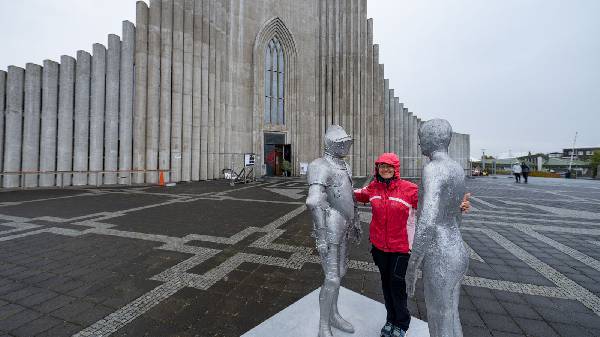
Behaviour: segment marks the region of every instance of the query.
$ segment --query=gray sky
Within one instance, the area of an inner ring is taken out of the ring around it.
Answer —
[[[487,149],[486,153],[505,156],[510,149],[512,153],[557,151],[571,146],[575,131],[579,131],[578,146],[600,146],[600,0],[370,0],[368,11],[374,22],[375,43],[380,43],[380,62],[385,64],[386,75],[396,93],[409,109],[425,119],[437,117],[448,119],[456,131],[471,134],[472,157],[480,157],[482,148]],[[93,42],[106,42],[108,33],[121,34],[121,20],[135,21],[135,0],[20,0],[0,0],[0,70],[12,65],[24,66],[28,62],[40,63],[46,58],[56,60],[63,54],[74,55],[77,49],[91,50]]]

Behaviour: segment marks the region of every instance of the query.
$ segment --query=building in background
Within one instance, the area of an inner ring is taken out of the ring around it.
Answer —
[[[284,0],[244,1],[240,0],[150,0],[150,5],[138,0],[136,23],[124,21],[122,36],[108,35],[108,45],[94,44],[91,51],[78,51],[75,56],[62,56],[59,62],[47,60],[42,65],[28,64],[25,69],[13,66],[0,73],[0,109],[3,113],[0,141],[0,166],[3,187],[16,187],[156,183],[162,171],[167,182],[195,181],[221,178],[225,168],[244,166],[244,154],[255,153],[262,174],[278,174],[287,171],[276,165],[288,162],[292,175],[299,175],[300,167],[321,155],[323,135],[330,124],[341,124],[355,140],[349,160],[355,175],[364,176],[374,172],[374,160],[381,152],[396,152],[402,159],[402,176],[419,178],[424,161],[417,140],[417,130],[422,121],[417,114],[403,104],[385,76],[384,65],[379,63],[379,46],[373,43],[373,20],[367,18],[367,0],[320,0],[306,1]],[[454,133],[450,147],[450,155],[468,170],[470,147],[469,134]]]

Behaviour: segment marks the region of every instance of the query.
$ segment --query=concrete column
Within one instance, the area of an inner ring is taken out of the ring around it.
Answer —
[[[97,43],[93,45],[93,50],[91,74],[91,91],[90,98],[89,129],[89,171],[101,171],[103,168],[104,142],[104,122],[106,91],[106,48],[102,45]],[[102,183],[102,180],[97,173],[89,173],[88,184],[93,186]]]
[[[373,174],[374,164],[373,141],[374,141],[373,132],[373,119],[375,115],[373,92],[373,72],[374,68],[373,57],[373,20],[368,18],[367,22],[366,61],[367,64],[366,69],[366,88],[367,92],[366,95],[367,105],[366,110],[367,116],[365,125],[366,131],[366,142],[365,153],[367,174]]]
[[[210,47],[210,19],[211,11],[210,0],[202,0],[202,55],[201,53],[202,61],[202,85],[201,83],[202,106],[200,122],[201,133],[200,134],[201,139],[200,162],[200,180],[204,180],[209,179],[208,169],[209,163],[209,119],[209,86],[210,82],[209,70],[211,62]]]
[[[159,143],[159,169],[164,170],[170,170],[170,138],[171,128],[172,76],[173,26],[173,0],[162,0],[161,27],[161,54],[160,95]],[[170,181],[170,171],[164,174],[165,181]]]
[[[394,145],[393,149],[395,153],[399,156],[401,156],[400,129],[399,130],[400,124],[401,114],[402,108],[399,102],[399,97],[393,97],[394,115],[392,122],[393,130],[393,139]]]
[[[340,17],[340,0],[334,0],[332,4],[332,20],[331,24],[332,28],[332,59],[331,63],[332,73],[332,111],[333,123],[339,125],[340,123],[340,108],[339,104],[340,94],[340,63],[341,59],[340,50],[340,28],[339,26],[341,22]]]
[[[21,171],[22,127],[25,72],[23,68],[12,66],[8,66],[6,90],[5,140],[4,161],[3,172],[16,172]],[[16,175],[5,175],[3,181],[3,187],[8,188],[18,187],[20,184],[20,176]]]
[[[413,155],[411,146],[412,144],[412,126],[411,128],[412,113],[405,109],[406,124],[404,141],[406,151],[405,152],[405,158],[404,158],[406,170],[406,177],[412,177],[412,169],[411,164],[413,159],[412,156]]]
[[[183,33],[184,25],[184,0],[174,0],[173,5],[173,31],[172,76],[172,104],[171,108],[172,112],[171,121],[171,158],[171,181],[177,182],[181,180],[182,148],[183,93],[184,59],[184,37]]]
[[[393,89],[389,90],[389,79],[384,79],[384,152],[390,152],[393,147],[392,134],[391,135],[390,121],[393,115],[393,106],[390,105],[390,95],[393,95]]]
[[[216,172],[217,178],[221,176],[222,169],[225,167],[225,145],[226,113],[227,85],[227,74],[226,70],[228,63],[227,48],[226,19],[225,12],[226,14],[225,1],[220,2],[218,17],[218,24],[220,28],[218,35],[218,47],[220,58],[220,65],[218,68],[219,73],[218,82],[220,84],[219,93],[220,98],[218,125],[218,152],[219,152]]]
[[[194,0],[185,0],[184,5],[184,36],[183,40],[184,44],[183,50],[184,52],[183,62],[184,66],[183,79],[182,133],[182,155],[181,164],[182,168],[180,181],[192,181],[192,175],[193,123],[193,116],[194,112],[193,107],[193,80],[197,70],[199,76],[201,76],[201,68],[199,63],[196,71],[194,64]],[[197,146],[198,154],[195,158],[199,158],[199,145]],[[200,112],[201,108],[198,108],[198,117]],[[199,127],[198,130],[198,142],[199,143]],[[195,178],[199,177],[196,173]],[[195,170],[198,171],[197,165]]]
[[[119,132],[119,94],[120,90],[119,85],[120,81],[121,43],[119,36],[111,34],[108,39],[108,43],[106,83],[106,98],[104,142],[104,171],[114,171],[118,170],[118,150],[119,146],[118,142]],[[104,184],[117,184],[117,174],[107,173],[104,176]],[[102,183],[101,179],[98,183]]]
[[[149,10],[147,4],[143,1],[138,1],[136,5],[135,51],[135,79],[134,83],[135,87],[134,99],[133,124],[132,130],[133,136],[132,144],[133,148],[132,170],[144,170],[146,165],[145,159],[146,153],[146,115],[148,91],[148,28]],[[133,183],[139,184],[144,182],[145,174],[137,173],[133,175]]]
[[[334,92],[333,85],[333,73],[335,49],[335,29],[334,25],[335,19],[335,0],[325,0],[327,7],[326,47],[327,49],[326,53],[327,57],[326,62],[327,66],[326,83],[326,89],[325,119],[326,117],[325,126],[325,130],[332,124],[334,123],[333,112],[333,96]]]
[[[367,10],[366,0],[360,0],[360,13],[359,17],[360,33],[359,41],[360,41],[359,49],[360,55],[360,84],[360,123],[361,127],[360,156],[360,175],[365,176],[372,173],[367,171],[366,165],[368,160],[366,151],[367,137],[366,127],[368,118],[367,105],[367,44],[367,31],[368,23],[366,10]]]
[[[395,135],[394,140],[396,144],[395,149],[396,147],[396,152],[400,158],[404,155],[402,141],[402,131],[403,109],[403,103],[400,103],[398,97],[395,97],[394,100],[396,112],[395,121]]]
[[[214,167],[215,153],[215,145],[214,141],[215,137],[215,124],[216,76],[216,47],[215,49],[216,39],[215,23],[216,15],[216,3],[211,0],[210,5],[209,46],[209,77],[208,88],[209,98],[208,102],[209,106],[208,123],[208,152],[207,175],[207,179],[214,179],[215,177]]]
[[[360,136],[360,62],[359,54],[360,42],[360,31],[361,25],[359,19],[359,12],[360,8],[359,4],[359,0],[351,0],[352,11],[351,18],[352,46],[351,44],[352,72],[351,96],[352,102],[353,130],[354,145],[353,148],[353,171],[354,175],[360,175],[360,145],[361,141]]]
[[[407,108],[403,108],[402,114],[403,114],[402,142],[403,152],[403,157],[401,160],[405,161],[404,170],[404,176],[409,176],[409,158],[410,154],[409,149],[409,140],[410,138],[409,133],[410,117]]]
[[[347,31],[346,24],[347,24],[346,9],[347,0],[343,1],[339,1],[337,5],[337,31],[336,37],[338,40],[338,44],[339,48],[337,62],[338,60],[339,82],[337,97],[337,104],[339,107],[339,117],[340,123],[349,133],[348,128],[347,119],[348,115],[347,106],[349,96],[347,92],[346,82],[347,78],[347,71],[346,67],[348,58],[346,40]]]
[[[379,103],[377,123],[377,130],[378,140],[377,144],[378,148],[375,155],[379,156],[378,155],[384,152],[384,103],[385,105],[384,98],[385,91],[384,84],[384,77],[385,73],[383,64],[378,64],[379,68],[378,81],[378,99]]]
[[[413,154],[413,158],[414,158],[412,162],[413,174],[416,177],[420,176],[419,175],[419,170],[418,165],[420,161],[419,159],[421,155],[418,151],[418,125],[417,116],[413,113],[411,129],[412,130],[411,134],[412,142],[411,142]]]
[[[203,0],[194,0],[194,16],[193,39],[193,67],[192,90],[192,123],[191,168],[191,180],[196,181],[200,180],[201,158],[202,144],[201,146],[202,119],[204,106],[203,85],[202,87],[204,73],[203,62],[203,43],[204,39],[203,32],[204,21],[203,10]]]
[[[355,71],[354,67],[355,59],[355,33],[354,16],[355,6],[354,1],[350,0],[346,2],[346,11],[345,15],[346,19],[346,32],[347,32],[345,41],[347,57],[346,73],[347,71],[346,90],[347,94],[345,98],[347,102],[347,125],[349,134],[354,138],[355,130],[355,122],[354,118],[355,112],[355,104],[354,99],[356,95],[354,89]],[[350,154],[350,166],[353,170],[354,174],[355,161],[353,150]]]
[[[57,165],[56,170],[62,172],[66,171],[68,172],[73,170],[73,161],[74,157],[73,148],[74,128],[73,130],[75,92],[76,72],[76,63],[75,59],[69,56],[61,56],[59,83],[58,115],[57,150]],[[72,178],[71,174],[59,174],[57,177],[57,186],[71,186]]]
[[[21,170],[25,172],[39,171],[39,150],[40,128],[41,98],[42,67],[35,64],[27,63],[25,73],[25,91],[24,110],[23,133],[22,161]],[[38,187],[38,174],[28,174],[24,176],[24,187]]]
[[[56,171],[57,146],[57,127],[59,71],[59,64],[53,61],[45,60],[43,68],[42,89],[41,127],[40,144],[40,171]],[[55,174],[41,174],[39,181],[39,185],[44,187],[55,186]]]
[[[6,98],[6,77],[7,73],[0,70],[0,171],[3,167],[4,149],[4,118],[6,114],[5,110],[6,108],[5,100]],[[0,185],[2,180],[2,177],[0,177]]]
[[[121,171],[127,171],[132,169],[132,152],[133,132],[132,128],[133,116],[134,80],[135,38],[135,26],[130,21],[123,21],[123,34],[121,46],[120,79],[119,89],[120,93],[119,114],[119,160],[118,169]],[[120,173],[118,183],[123,184],[127,184],[131,183],[129,173]]]
[[[213,144],[213,157],[209,165],[212,165],[213,179],[218,179],[220,175],[219,168],[220,153],[221,103],[221,79],[222,53],[221,46],[222,48],[222,37],[220,23],[221,3],[217,0],[214,5],[215,12],[213,26],[214,30],[211,30],[211,36],[214,32],[215,37],[213,47],[215,51],[215,80],[214,87],[215,93],[213,102],[214,106],[214,117],[213,136],[212,140]]]
[[[146,133],[146,170],[153,171],[146,174],[146,183],[158,183],[158,174],[155,172],[158,168],[159,126],[160,103],[161,89],[161,62],[160,58],[161,48],[161,0],[150,0],[148,34],[148,70],[147,81],[148,87],[147,100]]]
[[[423,155],[422,154],[418,136],[418,130],[420,129],[421,123],[421,119],[417,117],[416,124],[416,139],[415,137],[416,144],[417,162],[416,160],[417,169],[416,176],[420,178],[422,174]]]
[[[91,144],[90,139],[90,126],[91,120],[90,113],[91,109],[90,104],[90,86],[92,63],[92,58],[90,54],[86,52],[78,52],[77,62],[76,77],[75,110],[75,125],[74,146],[73,171],[88,171],[89,149]],[[86,173],[74,174],[73,184],[77,186],[86,185],[88,181]],[[104,96],[102,96],[102,101],[104,100]]]

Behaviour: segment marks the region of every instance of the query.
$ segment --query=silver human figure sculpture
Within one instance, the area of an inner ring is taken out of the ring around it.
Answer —
[[[354,140],[339,125],[331,125],[325,135],[325,152],[323,156],[311,162],[308,168],[307,177],[309,186],[309,192],[306,204],[312,214],[314,235],[316,240],[316,248],[320,256],[324,273],[324,282],[321,288],[319,296],[320,317],[318,337],[332,337],[331,327],[350,333],[355,332],[352,324],[345,320],[339,313],[337,304],[341,280],[347,272],[348,248],[348,239],[352,238],[356,241],[360,241],[361,230],[353,192],[351,169],[343,158],[347,156]]]
[[[461,282],[468,268],[469,255],[464,245],[459,227],[462,219],[460,208],[465,189],[465,177],[462,167],[448,156],[448,148],[452,135],[452,128],[446,120],[434,119],[424,123],[419,130],[419,137],[422,153],[431,160],[423,170],[421,196],[417,226],[411,254],[406,274],[407,294],[413,297],[417,278],[417,271],[421,265],[428,322],[431,337],[463,337],[458,308]]]

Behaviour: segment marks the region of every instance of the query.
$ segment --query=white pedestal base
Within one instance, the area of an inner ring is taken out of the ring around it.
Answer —
[[[320,287],[295,303],[275,315],[240,337],[316,337],[318,333],[319,309],[318,299]],[[338,304],[341,315],[354,325],[356,331],[353,335],[335,329],[331,329],[335,337],[378,337],[381,329],[385,322],[386,313],[385,306],[378,302],[352,291],[342,287],[340,291]],[[406,337],[430,337],[427,323],[413,317]]]

